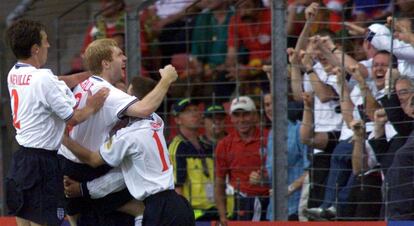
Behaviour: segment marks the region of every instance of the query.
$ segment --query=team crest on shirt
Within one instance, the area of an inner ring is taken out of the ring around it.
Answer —
[[[109,150],[111,148],[112,144],[112,137],[108,138],[110,139],[105,143],[105,148]]]
[[[57,208],[57,217],[60,221],[61,220],[64,218],[65,214],[65,212],[63,208]]]
[[[150,122],[151,129],[154,130],[159,130],[161,128],[162,124],[159,122]]]

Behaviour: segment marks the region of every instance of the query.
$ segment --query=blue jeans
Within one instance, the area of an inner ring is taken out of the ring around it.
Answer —
[[[325,191],[324,200],[321,206],[323,208],[327,208],[333,205],[336,199],[336,193],[340,194],[340,197],[337,198],[344,201],[347,199],[350,189],[342,189],[348,182],[349,179],[352,172],[352,165],[351,158],[353,147],[352,143],[349,142],[349,140],[345,140],[338,143],[334,150],[331,158],[330,169],[327,182]],[[337,189],[337,184],[338,186],[338,192]]]

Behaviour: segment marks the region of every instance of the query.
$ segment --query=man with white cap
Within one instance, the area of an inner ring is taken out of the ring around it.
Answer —
[[[399,61],[398,62],[398,69],[400,73],[406,75],[410,76],[414,76],[414,49],[412,45],[397,39],[393,39],[389,28],[384,25],[380,24],[373,24],[368,27],[368,32],[367,32],[364,44],[366,43],[372,48],[377,51],[385,50],[391,53],[397,57]]]
[[[219,142],[215,151],[216,155],[216,172],[215,197],[217,208],[219,212],[221,225],[227,225],[226,208],[225,182],[226,176],[229,176],[229,182],[236,189],[235,200],[235,220],[264,220],[266,216],[266,211],[268,203],[268,195],[269,188],[267,184],[260,183],[256,185],[249,182],[249,175],[254,172],[264,174],[264,166],[265,160],[262,154],[262,149],[266,144],[262,142],[261,137],[267,137],[267,130],[262,135],[258,126],[258,116],[256,112],[256,107],[252,99],[247,96],[241,96],[232,100],[230,109],[231,117],[231,121],[234,126],[235,130],[228,135]]]

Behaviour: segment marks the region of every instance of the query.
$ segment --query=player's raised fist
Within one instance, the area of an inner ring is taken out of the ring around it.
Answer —
[[[176,70],[173,66],[169,64],[170,65],[166,65],[163,69],[160,69],[159,71],[161,75],[162,79],[167,79],[171,83],[177,80],[178,76],[178,74]]]

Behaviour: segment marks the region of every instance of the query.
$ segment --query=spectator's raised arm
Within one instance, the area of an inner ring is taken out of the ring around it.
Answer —
[[[315,94],[320,100],[323,103],[336,99],[337,95],[333,88],[327,84],[322,81],[320,77],[314,69],[313,66],[313,61],[311,57],[311,52],[314,48],[314,44],[310,44],[307,49],[306,53],[301,54],[302,64],[304,67],[306,72],[309,77],[310,81],[310,83],[315,93]]]
[[[352,170],[354,175],[358,175],[368,169],[367,159],[367,155],[365,153],[365,131],[364,122],[360,120],[353,120],[350,124],[351,128],[354,132],[353,139],[352,163]]]

